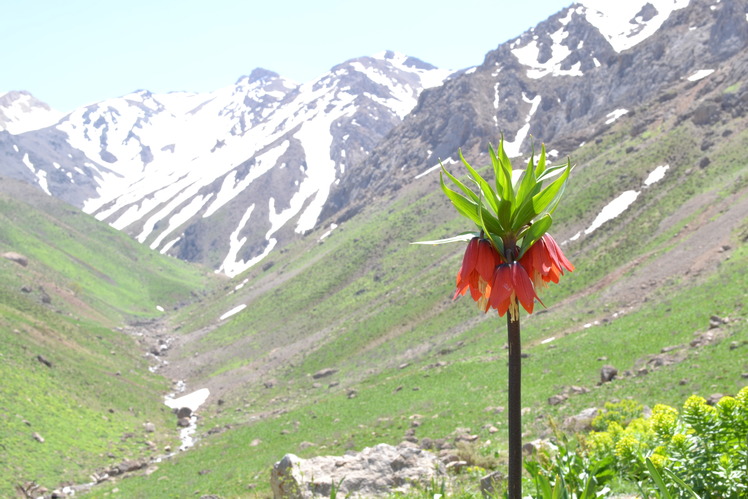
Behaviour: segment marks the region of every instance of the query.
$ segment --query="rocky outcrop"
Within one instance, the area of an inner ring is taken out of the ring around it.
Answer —
[[[14,252],[6,252],[2,254],[3,259],[4,258],[14,262],[24,267],[28,266],[28,258],[18,253]]]
[[[275,464],[271,473],[271,485],[275,499],[285,498],[294,499],[321,497],[329,497],[333,488],[343,497],[373,497],[388,496],[398,492],[405,492],[415,483],[428,484],[432,480],[445,475],[444,467],[436,456],[412,444],[402,443],[396,447],[386,444],[379,444],[373,447],[363,449],[360,453],[350,453],[343,456],[322,456],[309,459],[302,459],[293,454],[287,454]]]
[[[573,153],[581,143],[593,140],[615,122],[614,110],[626,110],[630,119],[640,103],[674,100],[692,86],[701,85],[700,96],[711,93],[715,98],[683,103],[678,112],[707,127],[727,114],[744,112],[745,91],[726,95],[716,87],[744,79],[746,68],[742,55],[748,43],[748,28],[740,1],[728,0],[717,3],[704,0],[692,0],[686,8],[674,10],[652,36],[619,52],[589,20],[585,6],[572,5],[514,39],[506,42],[487,54],[482,65],[451,78],[439,87],[424,91],[412,112],[377,145],[355,175],[344,177],[334,189],[326,213],[330,215],[364,198],[368,192],[395,192],[441,160],[456,159],[460,148],[467,159],[485,165],[487,158],[478,156],[503,135],[515,153],[527,153],[540,142],[553,145],[560,159]],[[716,73],[704,81],[699,81],[698,73],[714,69]],[[637,120],[656,119],[650,114]],[[640,21],[631,18],[632,26]]]
[[[611,365],[604,365],[600,371],[600,383],[604,383],[612,381],[617,377],[618,373],[618,369]]]

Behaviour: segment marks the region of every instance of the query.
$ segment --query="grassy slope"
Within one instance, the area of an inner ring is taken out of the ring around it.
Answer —
[[[506,405],[503,322],[479,314],[467,299],[452,303],[453,277],[460,263],[461,246],[410,246],[411,241],[444,237],[465,230],[430,177],[401,190],[396,199],[381,199],[319,243],[317,232],[273,259],[272,264],[249,271],[242,289],[225,288],[225,294],[210,305],[179,313],[186,333],[208,325],[225,311],[243,302],[248,308],[185,347],[184,358],[222,352],[195,374],[194,381],[216,388],[227,403],[203,409],[203,428],[233,426],[223,434],[205,437],[195,450],[163,466],[153,475],[116,484],[129,497],[149,497],[156,486],[163,497],[180,497],[197,492],[236,496],[268,493],[268,468],[287,451],[303,455],[334,454],[380,442],[398,443],[418,413],[417,437],[444,438],[458,427],[469,427],[483,437],[485,453],[502,452],[503,432],[492,436],[480,429],[489,424],[505,427],[504,416],[484,411],[488,407]],[[748,226],[730,211],[748,202],[743,155],[748,137],[741,120],[727,121],[708,132],[718,140],[705,152],[691,138],[704,133],[689,121],[653,121],[643,130],[634,118],[622,120],[595,142],[578,149],[573,158],[578,165],[552,231],[560,241],[589,226],[596,213],[610,200],[628,188],[642,191],[638,199],[623,215],[565,248],[578,270],[541,295],[550,309],[523,320],[523,342],[530,357],[525,360],[523,402],[531,411],[524,421],[530,437],[546,432],[548,416],[560,419],[614,398],[631,397],[650,405],[661,402],[679,405],[688,394],[733,393],[746,383],[740,375],[748,370],[744,352],[727,348],[732,341],[748,341],[745,313]],[[733,317],[721,341],[699,349],[685,349],[685,361],[597,388],[601,356],[621,370],[635,371],[666,346],[688,344],[697,332],[706,331],[711,314]],[[558,406],[548,406],[546,399],[573,384],[591,389]],[[671,165],[664,179],[646,190],[641,187],[649,172],[662,163]],[[335,367],[340,372],[317,383],[309,375],[324,367]],[[676,254],[704,246],[704,254],[675,260]],[[707,153],[712,163],[705,170],[697,165]],[[298,445],[306,441],[316,444],[304,451]],[[264,388],[262,380],[274,380],[273,388]],[[273,371],[246,374],[273,365]],[[655,110],[641,109],[639,117]]]
[[[2,346],[0,368],[0,422],[4,432],[0,447],[0,496],[10,497],[16,484],[31,480],[51,488],[64,479],[84,482],[95,469],[125,459],[145,456],[148,439],[160,446],[175,442],[174,418],[161,402],[161,395],[171,387],[162,377],[149,373],[147,361],[133,339],[112,328],[131,320],[146,320],[160,315],[155,306],[170,308],[192,299],[192,291],[206,288],[208,273],[175,260],[157,255],[117,231],[29,187],[4,179],[0,180],[0,254],[11,250],[28,257],[28,267],[0,257],[0,342]],[[142,425],[149,420],[157,426],[157,433],[146,434]],[[45,438],[43,444],[33,438],[34,432]],[[51,368],[37,360],[37,355],[49,361]]]

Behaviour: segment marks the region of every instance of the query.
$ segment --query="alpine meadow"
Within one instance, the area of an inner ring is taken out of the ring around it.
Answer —
[[[342,62],[314,81],[297,84],[261,67],[214,93],[156,93],[143,90],[61,114],[24,90],[0,94],[0,424],[0,497],[234,498],[331,497],[735,498],[748,497],[748,374],[748,4],[743,0],[636,0],[619,10],[590,0],[575,3],[485,55],[483,65],[452,71],[391,50]],[[510,350],[521,365],[521,400],[510,381]],[[505,325],[521,321],[520,350],[510,345]]]

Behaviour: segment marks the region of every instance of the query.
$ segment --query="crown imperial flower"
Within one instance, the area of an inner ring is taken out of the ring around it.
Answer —
[[[508,310],[513,318],[518,316],[518,301],[528,313],[532,313],[535,299],[540,300],[537,295],[527,272],[521,264],[517,262],[509,264],[503,264],[497,267],[495,272],[491,295],[489,299],[489,304],[498,311],[499,315],[503,316]]]
[[[460,241],[468,241],[456,279],[455,298],[468,292],[483,312],[494,307],[500,316],[507,315],[508,376],[508,497],[518,499],[522,498],[521,365],[521,353],[519,310],[520,305],[529,313],[533,312],[535,300],[541,303],[535,288],[550,281],[557,283],[563,272],[575,269],[547,231],[552,223],[551,215],[557,206],[572,168],[568,160],[566,165],[546,167],[544,146],[536,165],[533,154],[526,170],[515,176],[501,140],[498,150],[489,149],[495,181],[493,185],[487,181],[459,154],[474,186],[468,186],[441,166],[440,186],[459,213],[475,224],[477,231],[438,241],[424,241],[419,244],[438,244]],[[443,175],[449,178],[456,190],[446,187]],[[551,182],[546,187],[542,184],[547,180]]]
[[[550,234],[547,233],[542,236],[528,249],[520,260],[520,262],[527,270],[535,286],[546,286],[548,282],[558,283],[560,276],[564,274],[564,269],[570,272],[574,270],[574,266],[567,259],[554,239]]]
[[[558,166],[546,166],[545,148],[541,147],[538,163],[532,157],[525,172],[514,172],[501,141],[498,150],[489,149],[495,180],[493,185],[483,178],[465,159],[460,151],[460,159],[468,171],[473,188],[465,184],[442,166],[441,187],[456,209],[476,225],[477,232],[438,241],[427,241],[422,244],[437,244],[469,239],[456,280],[455,298],[468,293],[483,312],[495,307],[501,317],[509,312],[511,318],[517,319],[520,305],[529,313],[533,312],[535,299],[541,303],[536,290],[550,282],[558,283],[560,276],[575,269],[548,231],[552,223],[551,215],[557,206],[572,168],[570,163]],[[450,179],[456,190],[446,187],[444,180],[444,174]],[[546,181],[551,182],[546,186],[542,185]]]
[[[501,258],[489,241],[478,237],[473,237],[468,244],[463,259],[462,265],[457,275],[457,288],[454,297],[465,294],[469,290],[473,299],[483,305],[484,312],[490,295],[491,285],[496,267],[501,263]]]

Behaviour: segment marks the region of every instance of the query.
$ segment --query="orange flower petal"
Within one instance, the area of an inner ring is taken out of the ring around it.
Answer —
[[[500,316],[504,315],[511,304],[514,291],[511,278],[511,272],[508,265],[502,264],[496,268],[493,283],[491,287],[491,294],[489,300],[489,305],[497,310]]]
[[[537,299],[540,301],[536,293],[533,285],[526,271],[522,265],[516,262],[510,266],[512,283],[517,297],[520,303],[528,313],[532,313],[534,306],[534,300]]]
[[[493,278],[496,267],[501,262],[498,253],[490,242],[484,239],[479,242],[477,253],[478,253],[477,263],[475,268],[480,276],[482,278],[486,281],[490,282]]]

